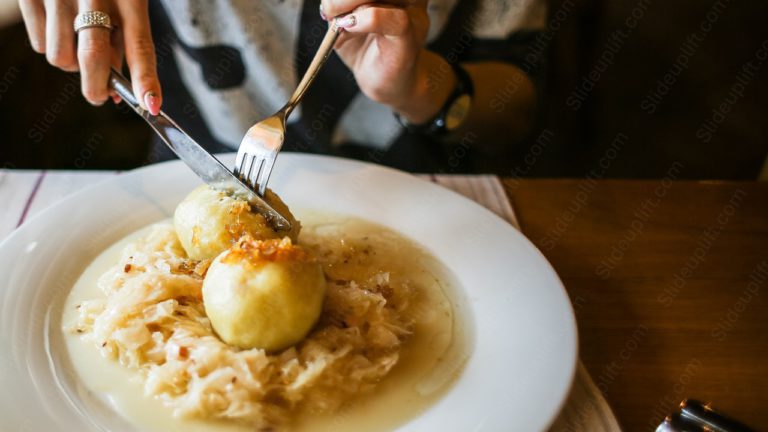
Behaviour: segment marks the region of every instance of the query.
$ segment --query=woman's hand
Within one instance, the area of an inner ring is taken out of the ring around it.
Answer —
[[[389,0],[378,2],[367,0],[322,0],[321,14],[329,18],[346,14],[336,22],[345,29],[336,45],[337,53],[354,74],[361,91],[372,100],[389,106],[416,123],[430,119],[448,96],[454,77],[437,87],[429,83],[430,72],[439,67],[448,67],[444,59],[424,49],[429,26],[429,18],[427,12],[427,0]]]
[[[143,107],[155,115],[159,112],[161,103],[161,88],[157,77],[155,53],[149,25],[147,0],[20,0],[20,6],[32,47],[35,51],[45,54],[49,63],[66,71],[80,71],[82,93],[91,104],[102,105],[111,95],[116,102],[120,99],[108,89],[108,80],[111,66],[120,69],[125,55],[131,74],[134,95]],[[88,11],[102,11],[110,16],[114,30],[98,27],[84,28],[76,35],[73,26],[76,14]]]

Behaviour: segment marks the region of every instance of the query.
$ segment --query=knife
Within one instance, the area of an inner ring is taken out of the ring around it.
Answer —
[[[131,108],[148,123],[170,149],[199,177],[206,183],[216,189],[224,191],[246,200],[256,212],[264,216],[274,229],[281,231],[288,231],[291,227],[290,222],[236,176],[217,159],[197,143],[187,134],[169,117],[165,113],[161,112],[156,116],[151,115],[148,111],[142,108],[133,94],[131,82],[113,68],[110,77],[110,85]]]

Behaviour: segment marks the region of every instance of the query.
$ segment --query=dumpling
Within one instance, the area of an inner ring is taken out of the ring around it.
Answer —
[[[182,245],[190,258],[198,260],[212,259],[231,246],[244,235],[248,234],[257,239],[281,238],[286,235],[296,242],[300,229],[300,223],[296,221],[286,205],[275,193],[268,189],[265,195],[265,201],[288,219],[291,224],[290,232],[277,232],[271,228],[263,216],[252,211],[249,204],[243,200],[235,198],[226,192],[213,189],[207,185],[203,185],[193,190],[177,207],[174,216],[175,229]]]
[[[294,245],[289,238],[260,241],[245,236],[230,249],[219,255],[211,264],[204,279],[202,291],[205,309],[214,329],[221,339],[227,343],[244,349],[257,348],[273,351],[284,349],[302,340],[315,324],[321,312],[326,289],[325,277],[320,263],[308,252],[299,245]]]

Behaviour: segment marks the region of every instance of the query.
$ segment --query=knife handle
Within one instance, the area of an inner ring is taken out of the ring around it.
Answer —
[[[144,116],[145,110],[140,105],[133,93],[130,81],[114,68],[111,68],[111,71],[109,79],[109,85],[123,100],[125,102],[140,115]]]
[[[175,153],[180,157],[177,140],[172,137],[179,137],[193,141],[174,121],[161,112],[156,116],[152,115],[149,111],[142,108],[133,93],[131,82],[118,71],[114,68],[111,68],[109,83],[110,87],[141,117],[142,117],[167,145]],[[196,142],[194,146],[199,146]]]

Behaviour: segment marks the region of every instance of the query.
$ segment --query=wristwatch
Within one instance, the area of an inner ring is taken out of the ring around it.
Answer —
[[[464,123],[469,114],[474,94],[474,89],[472,81],[469,75],[462,67],[457,64],[450,64],[453,70],[457,79],[455,88],[449,96],[445,103],[432,120],[422,124],[414,124],[409,122],[397,113],[393,113],[402,126],[411,132],[437,136],[444,135],[449,133],[455,130]]]

